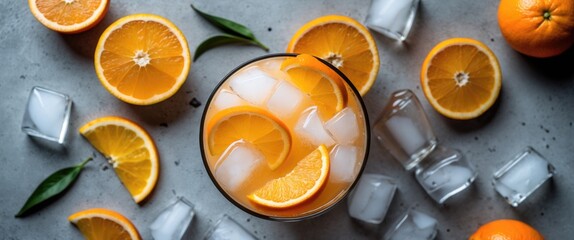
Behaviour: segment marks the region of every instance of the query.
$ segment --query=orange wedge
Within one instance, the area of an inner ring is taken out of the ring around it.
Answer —
[[[304,202],[315,195],[322,187],[325,183],[329,173],[330,163],[329,154],[325,145],[320,145],[319,147],[297,163],[295,167],[290,173],[283,177],[272,180],[256,191],[252,194],[248,195],[249,199],[260,205],[273,208],[286,208],[294,206]]]
[[[131,222],[131,221],[119,213],[111,210],[99,208],[94,208],[74,213],[67,219],[76,226],[87,240],[106,240],[110,239],[133,240],[137,240],[141,239],[137,229]]]
[[[96,149],[106,157],[112,166],[120,180],[132,196],[136,203],[139,203],[149,195],[155,186],[158,178],[159,166],[159,157],[154,142],[147,132],[141,127],[135,123],[123,118],[111,116],[107,117],[98,118],[82,126],[79,131],[90,143]]]
[[[453,38],[444,41],[435,46],[426,57],[421,70],[421,84],[424,93],[430,104],[440,113],[448,118],[464,120],[478,117],[489,109],[495,102],[499,95],[502,79],[502,73],[497,59],[493,52],[485,45],[477,40],[465,38]]]
[[[285,71],[289,76],[289,81],[299,88],[302,91],[309,95],[314,102],[319,108],[319,113],[323,119],[328,119],[344,108],[347,103],[347,92],[342,77],[329,67],[314,57],[308,54],[301,54],[296,57],[287,59],[282,63],[281,70]]]
[[[109,26],[102,34],[98,42],[95,53],[94,61],[96,73],[102,85],[114,96],[125,102],[138,105],[148,105],[160,102],[174,95],[186,80],[190,67],[190,54],[187,42],[182,32],[170,21],[160,16],[148,14],[135,14],[121,18]]]
[[[97,25],[104,17],[107,12],[109,5],[109,0],[28,0],[30,10],[36,19],[46,27],[52,30],[63,33],[77,33],[85,31]]]
[[[273,114],[262,109],[250,106],[240,106],[226,109],[219,112],[210,120],[207,126],[208,138],[208,145],[211,154],[216,156],[221,154],[233,143],[237,141],[246,141],[252,144],[264,155],[270,169],[273,170],[280,166],[287,157],[291,147],[291,136],[288,129],[282,121],[276,118]]]
[[[372,36],[366,27],[357,21],[349,17],[334,15],[328,15],[312,20],[301,27],[295,34],[290,41],[286,51],[296,53],[307,53],[321,58],[329,62],[344,73],[362,95],[366,94],[375,82],[379,69],[380,61],[377,46]]]

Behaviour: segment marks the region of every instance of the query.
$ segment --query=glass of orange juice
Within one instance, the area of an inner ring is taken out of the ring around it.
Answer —
[[[207,171],[214,184],[227,199],[241,209],[257,217],[281,221],[297,221],[320,215],[344,198],[357,181],[364,168],[369,149],[370,133],[366,109],[357,90],[341,72],[326,62],[306,54],[273,54],[254,59],[243,64],[227,75],[216,87],[209,99],[203,114],[200,129],[200,142],[203,161]]]

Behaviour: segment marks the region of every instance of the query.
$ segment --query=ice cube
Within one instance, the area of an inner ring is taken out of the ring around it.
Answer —
[[[493,184],[496,190],[513,206],[517,206],[527,197],[546,181],[553,176],[555,170],[553,166],[532,148],[528,147],[515,158],[494,174]]]
[[[329,176],[330,182],[351,182],[354,180],[355,172],[357,167],[358,153],[357,147],[353,146],[340,145],[336,145],[330,152],[330,169]]]
[[[368,27],[389,37],[399,40],[405,40],[409,32],[413,22],[419,2],[419,0],[373,0],[369,11],[366,23]]]
[[[243,227],[230,217],[224,214],[212,228],[208,232],[204,239],[207,240],[255,240],[258,239],[254,236]]]
[[[434,200],[440,204],[444,203],[449,198],[465,189],[473,182],[477,175],[476,171],[467,162],[460,151],[439,146],[423,161],[418,165],[415,174],[417,181]]]
[[[300,117],[295,127],[295,131],[299,136],[315,146],[319,146],[320,144],[324,144],[328,147],[333,145],[336,143],[325,128],[323,123],[319,116],[318,112],[317,107],[311,107],[303,112]]]
[[[385,216],[393,197],[397,187],[393,179],[379,174],[363,174],[357,185],[350,195],[348,200],[349,210],[349,215],[354,218],[370,223],[376,224],[381,223]]]
[[[254,105],[263,106],[265,102],[268,98],[274,89],[278,81],[262,70],[256,66],[245,69],[233,76],[229,83],[230,88],[235,92],[238,96]]]
[[[33,87],[29,96],[22,125],[22,130],[29,135],[60,144],[64,144],[69,122],[70,112],[72,103],[70,99],[67,95],[43,88],[39,87]]]
[[[359,135],[359,127],[356,115],[355,114],[352,109],[347,107],[338,113],[332,118],[326,122],[325,126],[330,133],[338,144],[353,144]]]
[[[413,210],[410,210],[405,214],[395,223],[394,227],[387,232],[384,237],[385,240],[430,240],[436,238],[437,228],[437,220],[421,212]]]
[[[226,151],[222,155],[218,161],[215,168],[215,176],[218,182],[225,188],[232,191],[239,187],[252,173],[258,165],[264,163],[264,156],[261,152],[251,145],[241,140],[230,145]]]
[[[295,87],[286,81],[282,81],[275,90],[269,99],[267,103],[268,109],[276,115],[280,117],[287,117],[293,115],[294,113],[304,100],[305,94]]]
[[[414,153],[425,145],[426,141],[422,134],[418,128],[410,118],[396,115],[387,120],[386,124],[391,133],[400,145],[404,150],[409,155]]]
[[[242,99],[234,93],[231,91],[227,90],[223,89],[225,90],[220,91],[214,99],[213,102],[213,106],[218,110],[220,110],[228,108],[237,106],[246,105],[247,103]]]
[[[187,230],[194,216],[193,204],[183,197],[179,197],[176,202],[172,204],[162,211],[159,215],[149,227],[152,235],[155,240],[177,240],[181,239],[184,234]]]

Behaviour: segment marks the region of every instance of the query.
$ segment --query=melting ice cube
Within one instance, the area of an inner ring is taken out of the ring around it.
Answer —
[[[435,238],[437,230],[437,221],[433,218],[421,212],[413,210],[409,210],[406,214],[401,217],[394,226],[385,234],[384,239],[387,240],[403,240],[407,239],[412,240],[430,240]]]
[[[370,223],[378,224],[384,219],[397,187],[392,179],[379,174],[363,174],[356,187],[351,193],[349,197],[349,215],[354,218]]]
[[[188,200],[183,197],[179,197],[176,202],[172,204],[165,209],[160,214],[149,227],[152,235],[155,240],[180,240],[188,228],[191,222],[194,215],[193,206]]]
[[[295,127],[295,131],[298,135],[312,144],[318,147],[320,144],[324,144],[328,147],[333,145],[336,143],[325,128],[323,123],[318,114],[317,107],[312,107],[302,113]]]
[[[278,81],[262,70],[258,66],[254,66],[241,71],[238,73],[230,80],[229,85],[232,90],[240,97],[251,103],[259,106],[263,106],[263,105],[270,95],[275,87]]]
[[[263,154],[254,147],[247,143],[239,141],[230,145],[217,162],[215,170],[215,176],[218,182],[226,189],[233,190],[240,186],[248,178],[258,165],[259,165],[265,161]]]
[[[293,115],[296,109],[300,106],[303,101],[305,97],[304,93],[286,81],[282,81],[275,90],[267,102],[267,106],[269,110],[278,116],[283,117],[287,117]]]
[[[519,204],[547,180],[553,176],[555,170],[553,166],[532,148],[528,147],[516,157],[516,158],[509,162],[502,168],[494,174],[493,184],[495,188],[511,205],[516,207]]]
[[[332,135],[335,140],[338,144],[351,144],[358,138],[359,134],[359,127],[356,116],[352,109],[347,107],[335,115],[333,118],[326,122],[325,126],[329,131]]]
[[[219,93],[215,98],[213,102],[213,106],[217,109],[220,110],[236,106],[246,105],[247,103],[233,92],[228,90],[223,90],[219,92]]]
[[[357,166],[358,154],[357,147],[353,146],[340,145],[336,145],[330,152],[330,170],[329,174],[330,182],[352,182],[354,177]]]
[[[238,223],[230,217],[224,214],[212,228],[208,232],[204,239],[207,240],[256,240],[257,238],[255,237]]]

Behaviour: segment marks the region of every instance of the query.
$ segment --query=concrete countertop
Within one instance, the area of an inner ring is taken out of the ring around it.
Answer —
[[[554,59],[533,59],[521,55],[510,48],[500,34],[496,17],[498,1],[422,0],[410,37],[404,45],[374,33],[381,56],[381,67],[376,84],[364,98],[372,124],[380,113],[390,93],[399,89],[410,88],[418,95],[442,144],[460,149],[480,173],[471,189],[441,207],[432,201],[409,173],[373,140],[365,172],[383,173],[398,180],[399,188],[384,222],[379,225],[362,224],[348,217],[346,200],[321,217],[294,223],[282,223],[259,219],[241,211],[223,197],[210,181],[201,160],[198,139],[200,118],[206,101],[214,87],[229,71],[247,60],[266,54],[259,48],[248,46],[224,46],[208,52],[192,65],[188,79],[176,95],[164,102],[146,107],[129,105],[111,96],[100,84],[93,69],[93,53],[99,36],[108,25],[122,16],[134,13],[153,13],[168,17],[183,31],[193,52],[199,42],[219,32],[191,10],[189,1],[139,1],[113,0],[106,18],[92,30],[77,35],[62,35],[44,28],[30,13],[26,1],[6,0],[0,2],[0,92],[1,96],[0,133],[0,239],[79,239],[82,235],[66,220],[70,214],[87,208],[102,207],[117,210],[133,221],[145,240],[151,238],[148,226],[162,209],[177,196],[184,196],[195,204],[196,215],[186,238],[199,240],[222,213],[227,213],[261,239],[378,239],[405,210],[412,207],[434,216],[440,223],[437,239],[465,239],[483,223],[500,218],[520,219],[540,230],[547,239],[570,239],[574,232],[574,187],[572,153],[574,130],[574,49]],[[42,180],[55,170],[75,164],[96,152],[77,132],[78,127],[90,120],[104,115],[117,115],[129,118],[145,127],[156,141],[161,157],[160,179],[148,202],[136,205],[100,154],[88,165],[75,184],[65,195],[43,209],[24,218],[13,218],[28,196]],[[432,109],[421,92],[418,78],[423,59],[435,44],[450,37],[471,37],[486,43],[499,58],[503,73],[503,90],[498,102],[488,117],[469,122],[456,122],[448,120]],[[204,11],[240,22],[251,28],[259,39],[270,47],[270,53],[283,52],[290,38],[298,28],[311,19],[328,14],[343,14],[363,22],[370,4],[368,0],[265,1],[199,0],[192,3]],[[42,86],[69,94],[73,101],[67,152],[52,151],[37,145],[20,130],[24,108],[32,86]],[[552,181],[517,208],[510,207],[491,187],[492,173],[526,146],[532,146],[553,163],[558,171]],[[194,98],[203,104],[198,108],[189,104]]]

